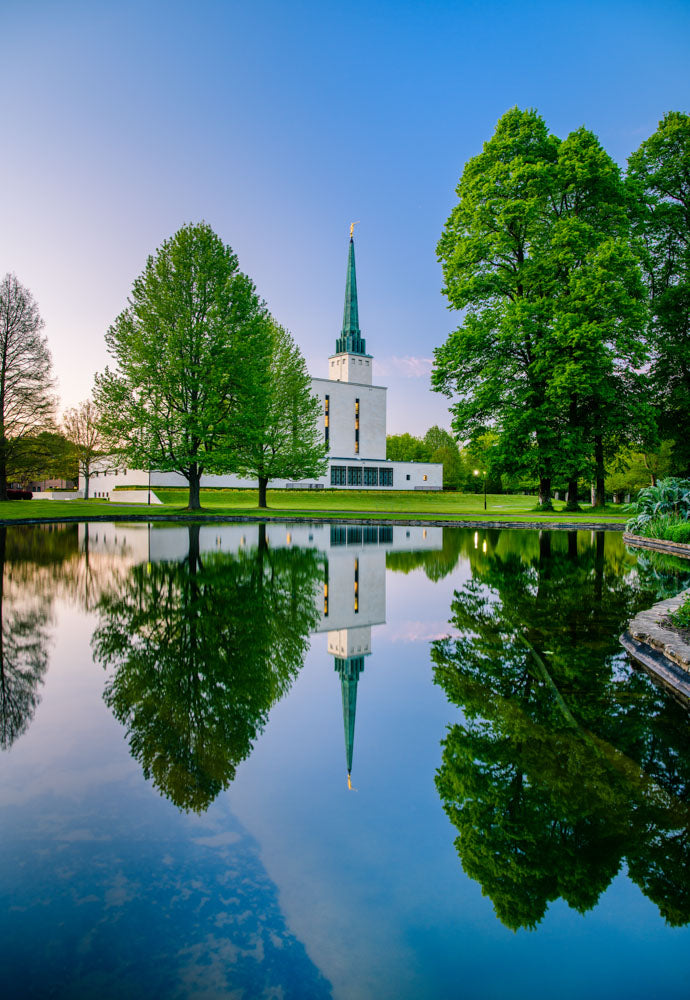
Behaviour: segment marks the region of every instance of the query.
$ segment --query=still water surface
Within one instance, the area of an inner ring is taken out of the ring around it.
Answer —
[[[690,584],[690,565],[668,557],[628,552],[619,534],[286,524],[201,526],[94,524],[0,528],[0,897],[0,944],[4,997],[309,998],[687,997],[690,993],[690,733],[688,713],[630,666],[617,641],[631,615]]]

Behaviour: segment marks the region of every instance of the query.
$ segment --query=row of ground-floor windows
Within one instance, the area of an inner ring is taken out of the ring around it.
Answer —
[[[331,486],[362,486],[393,486],[393,470],[388,468],[352,466],[335,466],[331,467]]]

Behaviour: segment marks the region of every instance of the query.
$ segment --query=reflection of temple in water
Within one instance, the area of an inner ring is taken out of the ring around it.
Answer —
[[[372,626],[386,624],[386,552],[441,550],[443,542],[443,528],[399,525],[305,524],[271,522],[263,529],[258,521],[228,524],[208,524],[199,526],[199,554],[252,552],[262,543],[273,549],[284,547],[315,548],[324,555],[323,584],[315,595],[320,618],[315,632],[326,633],[328,653],[334,658],[334,667],[340,678],[348,785],[352,769],[358,684],[368,656],[372,654]],[[91,554],[118,552],[128,563],[183,562],[189,555],[189,527],[178,523],[144,524],[99,523],[91,526],[88,544]],[[88,526],[81,524],[79,530],[83,549]]]

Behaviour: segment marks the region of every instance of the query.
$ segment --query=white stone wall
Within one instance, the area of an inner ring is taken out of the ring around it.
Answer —
[[[367,385],[372,385],[373,365],[373,357],[369,355],[364,356],[348,353],[344,353],[329,357],[329,379],[345,382],[352,382]]]
[[[270,480],[269,488],[315,487],[345,489],[442,490],[442,465],[438,463],[394,462],[353,457],[335,458],[331,457],[325,474],[319,477],[301,481],[287,480]],[[122,471],[116,476],[113,471],[102,473],[90,482],[90,497],[120,498],[110,493],[118,486],[135,486],[147,490],[148,472],[128,469],[126,475]],[[347,468],[389,468],[393,473],[392,487],[370,486],[364,485],[353,487],[347,485]],[[229,475],[206,475],[202,477],[201,484],[203,488],[257,488],[257,481]],[[170,472],[160,472],[153,470],[151,474],[151,487],[187,487],[187,482],[181,474]],[[331,465],[346,469],[346,485],[331,486]],[[83,479],[80,477],[80,489],[83,489]],[[128,502],[124,494],[121,502]]]
[[[341,658],[370,655],[371,651],[371,626],[350,628],[342,628],[328,632],[327,652],[331,655]]]
[[[89,498],[108,498],[110,493],[116,486],[139,487],[143,489],[148,489],[148,471],[127,468],[121,464],[116,466],[112,459],[100,461],[96,464],[89,480]],[[80,473],[79,480],[79,490],[83,492],[85,485],[84,478]]]
[[[334,457],[345,456],[383,460],[386,454],[386,427],[387,389],[382,387],[314,378],[312,382],[312,392],[320,400],[321,408],[320,426],[324,428],[325,396],[329,395],[329,455]],[[355,448],[356,399],[359,399],[359,452]]]

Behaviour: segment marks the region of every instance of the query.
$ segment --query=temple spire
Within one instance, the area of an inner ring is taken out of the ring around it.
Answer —
[[[347,267],[343,325],[340,336],[336,342],[336,354],[351,353],[362,355],[366,354],[365,342],[361,337],[361,332],[359,327],[358,306],[353,229],[356,223],[352,223],[350,229],[350,236]]]
[[[346,760],[348,776],[348,787],[351,788],[351,777],[354,742],[357,689],[359,676],[364,666],[364,656],[342,658],[335,658],[335,669],[340,674],[341,682]]]

